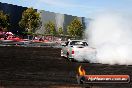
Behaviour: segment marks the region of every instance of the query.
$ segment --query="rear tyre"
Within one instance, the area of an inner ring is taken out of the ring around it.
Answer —
[[[68,52],[66,57],[69,61],[69,54]]]
[[[75,60],[73,58],[69,58],[69,53],[67,53],[67,59],[72,62]]]

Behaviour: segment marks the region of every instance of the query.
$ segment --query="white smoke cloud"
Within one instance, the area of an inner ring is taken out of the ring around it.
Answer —
[[[85,62],[96,63],[97,62],[96,57],[96,53],[95,49],[93,49],[90,47],[85,47],[81,49],[76,48],[74,49],[76,54],[74,55],[74,59],[78,61],[79,62]],[[77,49],[77,50],[76,51],[76,49]],[[79,52],[78,53],[78,51],[79,51]]]
[[[117,13],[103,13],[105,14],[101,14],[95,17],[91,22],[88,29],[86,31],[86,37],[88,40],[89,45],[96,48],[97,52],[96,58],[98,63],[109,64],[119,64],[124,65],[124,64],[128,65],[132,65],[132,20],[129,18],[128,18],[121,14]]]

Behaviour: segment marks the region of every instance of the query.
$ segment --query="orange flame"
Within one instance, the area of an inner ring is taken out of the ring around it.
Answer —
[[[80,76],[84,76],[86,74],[84,68],[83,70],[82,66],[79,66],[79,70],[78,68],[79,74]]]

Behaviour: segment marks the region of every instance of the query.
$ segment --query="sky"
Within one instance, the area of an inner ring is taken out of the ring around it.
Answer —
[[[0,2],[5,3],[21,6],[26,7],[33,7],[35,9],[48,11],[58,13],[72,15],[74,16],[85,17],[89,18],[92,17],[98,13],[102,13],[106,11],[113,11],[121,13],[130,14],[132,14],[132,0],[0,0]]]

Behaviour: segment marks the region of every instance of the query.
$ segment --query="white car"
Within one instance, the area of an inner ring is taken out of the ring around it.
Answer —
[[[68,60],[73,61],[85,62],[86,61],[90,62],[94,60],[96,57],[96,50],[94,48],[90,47],[89,47],[87,42],[83,40],[70,40],[68,41],[63,44],[62,43],[61,56],[64,57],[68,58]]]

